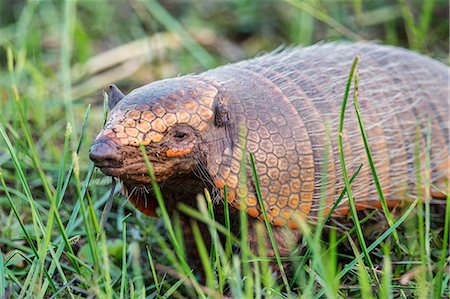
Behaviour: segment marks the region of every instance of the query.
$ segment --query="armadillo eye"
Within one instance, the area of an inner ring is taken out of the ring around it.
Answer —
[[[176,131],[174,137],[180,139],[182,139],[186,137],[188,135],[184,132],[180,131]]]

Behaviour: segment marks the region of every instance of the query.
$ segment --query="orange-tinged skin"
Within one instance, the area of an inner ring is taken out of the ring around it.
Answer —
[[[190,153],[192,151],[189,149],[183,149],[173,148],[175,149],[171,149],[166,152],[167,157],[173,158],[174,157],[181,157],[186,155]]]
[[[215,181],[215,186],[220,189],[223,189],[225,185],[225,182],[223,181],[218,180],[220,181]]]

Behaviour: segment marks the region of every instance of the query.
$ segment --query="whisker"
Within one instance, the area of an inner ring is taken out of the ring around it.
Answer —
[[[202,180],[205,185],[210,192],[210,194],[214,204],[216,204],[220,201],[221,197],[220,194],[220,190],[215,186],[214,182],[207,169],[205,162],[200,159],[196,159],[197,163],[197,166],[195,170],[194,169],[194,174],[201,180]]]

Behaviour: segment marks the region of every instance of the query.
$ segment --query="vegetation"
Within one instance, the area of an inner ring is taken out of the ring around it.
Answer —
[[[261,245],[257,256],[250,251],[246,242],[246,214],[241,215],[241,236],[227,234],[227,227],[214,223],[214,211],[209,195],[200,196],[198,211],[182,206],[184,212],[208,224],[214,245],[208,253],[197,227],[192,227],[206,275],[205,283],[199,283],[187,265],[178,220],[171,221],[163,208],[160,219],[148,218],[136,211],[120,194],[120,187],[112,188],[114,204],[108,213],[111,181],[96,171],[88,158],[88,149],[105,116],[102,89],[113,82],[128,90],[157,79],[195,72],[271,50],[281,45],[299,44],[308,45],[321,40],[374,40],[410,48],[449,63],[448,0],[409,1],[405,0],[302,0],[268,1],[248,0],[213,1],[91,1],[23,1],[5,0],[0,4],[0,297],[66,298],[89,297],[111,298],[232,297],[375,298],[436,298],[449,296],[448,232],[450,212],[450,198],[446,202],[445,211],[434,211],[427,202],[425,194],[420,194],[413,205],[393,215],[387,210],[369,213],[360,219],[351,211],[355,225],[339,235],[333,228],[323,234],[327,216],[315,226],[302,225],[303,243],[290,259],[276,261],[291,263],[296,270],[294,275],[273,276],[269,269],[265,248]],[[350,71],[348,87],[357,83],[357,60]],[[356,96],[344,109],[359,109]],[[228,235],[225,247],[217,239],[219,233]],[[348,186],[357,174],[344,174]],[[374,223],[375,235],[369,236],[371,231],[364,222]],[[376,212],[389,221],[377,223]],[[261,224],[258,233],[271,228]],[[239,254],[232,252],[231,246],[241,249]],[[361,121],[361,132],[364,137],[364,125]],[[369,164],[372,156],[367,150]],[[418,182],[424,179],[417,175]]]

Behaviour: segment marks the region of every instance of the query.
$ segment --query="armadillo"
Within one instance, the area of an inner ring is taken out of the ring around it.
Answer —
[[[345,188],[339,159],[338,134],[339,115],[348,74],[355,56],[359,56],[359,85],[358,98],[363,120],[382,191],[390,207],[412,199],[417,194],[415,160],[416,137],[422,150],[419,158],[424,159],[427,135],[431,133],[431,171],[429,175],[435,188],[431,195],[441,197],[445,180],[450,177],[449,140],[449,68],[440,62],[405,49],[368,43],[325,43],[303,48],[293,47],[207,71],[198,75],[190,75],[158,81],[136,89],[126,96],[114,85],[110,86],[109,96],[110,116],[91,148],[90,157],[105,175],[118,177],[122,182],[125,195],[139,210],[148,215],[156,215],[157,204],[150,187],[150,179],[139,146],[144,145],[169,211],[176,209],[176,204],[181,201],[194,205],[196,196],[206,188],[220,199],[215,201],[218,207],[225,200],[237,211],[242,208],[255,221],[264,220],[262,207],[258,200],[251,168],[241,169],[241,160],[251,152],[259,179],[261,196],[268,220],[273,226],[276,235],[282,226],[296,231],[298,219],[314,221],[322,207],[327,212]],[[357,209],[380,208],[380,201],[367,158],[354,108],[349,106],[345,113],[343,148],[349,174],[355,173],[362,166],[351,186]],[[348,203],[344,198],[333,215],[342,215],[348,211]],[[247,175],[246,185],[239,184],[240,172]],[[419,172],[426,178],[425,166]],[[280,237],[280,251],[285,245]],[[326,204],[320,205],[321,197]]]

